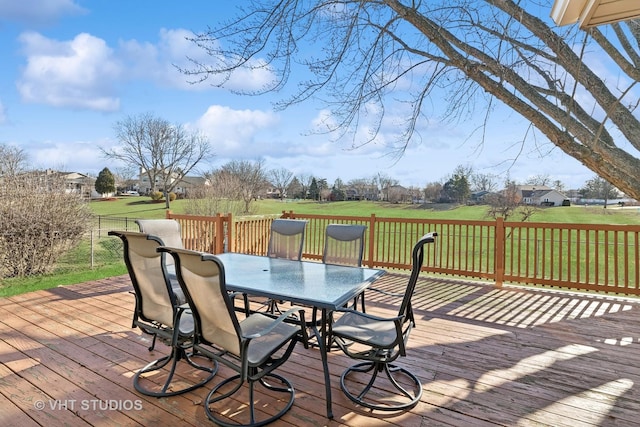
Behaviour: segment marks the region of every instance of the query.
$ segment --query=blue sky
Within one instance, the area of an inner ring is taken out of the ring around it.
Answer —
[[[472,166],[476,172],[496,174],[523,182],[532,175],[544,175],[561,180],[567,188],[579,188],[595,174],[543,139],[520,146],[529,124],[504,108],[493,115],[484,145],[478,145],[479,135],[471,132],[483,121],[483,114],[464,125],[421,123],[422,139],[411,144],[403,157],[396,162],[384,144],[385,129],[376,142],[353,151],[351,139],[335,141],[326,136],[309,133],[325,113],[322,105],[312,102],[282,111],[274,111],[271,104],[281,98],[240,96],[208,85],[190,85],[172,64],[186,65],[186,55],[206,60],[202,52],[185,40],[185,36],[203,30],[232,15],[235,2],[204,0],[182,2],[163,0],[108,1],[54,0],[0,0],[0,144],[15,145],[25,150],[33,167],[74,171],[96,175],[104,166],[114,171],[123,166],[101,156],[99,147],[109,149],[118,145],[113,129],[115,122],[127,116],[150,112],[164,119],[204,132],[211,141],[215,156],[210,163],[200,165],[201,170],[210,170],[232,160],[264,159],[268,168],[287,168],[297,175],[304,174],[327,179],[330,185],[337,177],[345,181],[382,174],[397,179],[402,185],[419,187],[448,177],[458,165]],[[242,75],[231,83],[235,85],[257,85],[266,75]]]

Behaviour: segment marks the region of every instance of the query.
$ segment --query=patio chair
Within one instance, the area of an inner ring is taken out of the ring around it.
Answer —
[[[328,224],[325,230],[325,237],[322,262],[328,264],[347,265],[361,267],[362,263],[364,246],[364,234],[367,226],[354,224]]]
[[[274,219],[270,228],[270,236],[268,245],[267,256],[277,258],[281,258],[300,261],[302,257],[302,253],[304,245],[305,229],[308,222],[303,220],[280,219]]]
[[[415,324],[411,303],[411,299],[424,261],[424,245],[435,242],[437,233],[427,233],[415,245],[412,252],[412,271],[404,293],[396,295],[403,297],[396,317],[384,318],[350,309],[343,309],[335,311],[341,316],[330,322],[329,339],[334,341],[347,356],[362,361],[346,369],[341,376],[340,385],[346,396],[355,403],[374,410],[395,411],[410,409],[418,403],[422,395],[422,387],[418,378],[408,370],[395,364],[395,360],[401,356],[406,356],[406,347],[410,333]],[[350,381],[352,388],[347,385],[347,381],[350,376],[357,377]],[[378,374],[383,372],[387,376],[388,383]],[[390,397],[381,390],[392,390]],[[363,376],[371,376],[368,380]]]
[[[304,244],[305,232],[307,221],[302,220],[282,219],[274,219],[271,224],[270,229],[270,234],[267,251],[267,257],[280,258],[301,261]],[[270,299],[266,301],[262,302],[268,312],[273,314],[279,311],[276,301]],[[249,305],[248,296],[244,294],[245,313],[249,313]]]
[[[139,219],[135,221],[139,227],[140,232],[154,236],[160,239],[161,245],[181,248],[184,247],[181,235],[181,227],[178,221],[171,219]],[[175,270],[174,262],[172,257],[166,256],[164,260],[167,273],[173,288],[174,292],[178,298],[179,305],[184,304],[186,300],[180,287],[177,281]]]
[[[193,318],[190,312],[180,309],[178,300],[168,279],[164,262],[166,254],[156,251],[162,244],[159,238],[144,233],[111,231],[107,234],[119,237],[123,243],[124,260],[134,289],[135,305],[132,326],[153,337],[149,352],[154,350],[157,337],[171,348],[171,353],[148,364],[134,375],[134,388],[142,394],[158,397],[172,396],[196,389],[211,380],[217,371],[217,363],[205,358],[208,366],[199,365],[191,358],[198,355],[193,353],[192,347],[194,328]],[[176,379],[175,374],[178,363],[184,359],[191,367],[201,372],[188,380],[183,377]],[[168,363],[171,363],[166,380],[160,386],[156,385],[157,378],[152,380],[144,378],[145,373],[154,378]]]
[[[322,261],[326,264],[333,264],[354,266],[361,267],[362,263],[364,247],[364,234],[367,227],[363,225],[353,224],[328,224],[325,230],[325,237]],[[354,299],[354,309],[357,305],[358,299],[364,299],[364,292]],[[362,307],[364,312],[364,300],[362,300]]]
[[[176,262],[178,278],[193,314],[195,325],[194,348],[238,373],[216,385],[208,394],[205,400],[205,412],[212,421],[223,426],[261,426],[278,419],[290,409],[294,402],[295,392],[289,380],[273,372],[277,368],[287,361],[298,341],[307,342],[307,333],[303,309],[294,307],[276,319],[261,313],[254,313],[240,322],[237,317],[233,302],[226,288],[224,266],[217,256],[183,249],[163,247],[159,250],[170,253]],[[299,326],[284,322],[294,312],[300,321]],[[267,389],[267,394],[254,397],[256,385],[261,385]],[[243,398],[244,384],[248,386],[248,403]],[[256,404],[260,404],[262,419],[257,419]]]

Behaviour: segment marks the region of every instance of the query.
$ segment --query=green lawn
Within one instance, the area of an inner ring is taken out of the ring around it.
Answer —
[[[472,220],[487,220],[486,207],[480,206],[467,206],[435,205],[421,206],[362,201],[330,202],[262,200],[255,202],[256,215],[277,214],[287,211],[310,214],[329,214],[347,216],[369,216],[373,214],[379,217],[414,218]],[[97,264],[94,268],[88,268],[90,256],[86,243],[67,255],[53,273],[45,276],[5,280],[0,283],[0,297],[8,296],[35,290],[99,279],[127,273],[123,262]],[[530,221],[536,222],[626,224],[640,224],[640,208],[626,208],[628,209],[576,206],[569,207],[554,207],[542,209],[534,215]],[[165,204],[153,202],[146,196],[134,196],[110,200],[89,202],[95,215],[126,217],[133,219],[143,218],[156,219],[165,217]],[[177,200],[171,203],[171,210],[175,213],[184,213],[185,200]],[[102,248],[107,252],[111,250]]]
[[[351,216],[368,216],[372,214],[382,217],[472,220],[488,220],[486,206],[420,205],[392,204],[383,202],[355,201],[332,202],[261,200],[254,203],[258,215],[277,214],[287,211],[309,214],[328,214]],[[622,209],[615,207],[604,209],[600,206],[572,206],[568,207],[553,207],[541,209],[533,215],[530,222],[632,224],[640,224],[640,207]],[[123,217],[152,219],[165,217],[165,203],[153,203],[147,196],[121,198],[113,201],[93,201],[90,205],[96,215],[106,215]],[[175,213],[184,213],[185,200],[177,200],[171,203],[171,211]],[[513,221],[518,221],[517,217],[509,219]]]

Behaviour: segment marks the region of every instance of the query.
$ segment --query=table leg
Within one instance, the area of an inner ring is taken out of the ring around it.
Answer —
[[[321,331],[318,331],[316,324],[313,321],[312,329],[316,337],[320,351],[324,374],[325,390],[326,400],[327,418],[333,419],[332,406],[331,390],[330,377],[328,365],[327,344],[327,310],[322,308]]]

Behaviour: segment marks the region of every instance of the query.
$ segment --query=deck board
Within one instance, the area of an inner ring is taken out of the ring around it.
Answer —
[[[635,426],[640,408],[640,304],[635,300],[601,296],[509,287],[497,288],[484,283],[421,276],[413,301],[417,324],[412,333],[407,357],[399,361],[419,376],[424,390],[421,402],[410,411],[386,414],[357,407],[340,391],[339,376],[351,361],[338,351],[329,353],[334,419],[326,419],[323,378],[318,350],[297,347],[290,361],[278,370],[293,382],[297,399],[291,411],[273,425],[388,426],[416,427],[431,426]],[[167,353],[168,348],[160,342],[149,352],[150,338],[130,326],[134,300],[127,275],[103,280],[34,292],[0,300],[0,426],[84,425],[89,426],[212,426],[201,404],[212,384],[183,395],[160,399],[139,395],[132,386],[132,375],[146,363]],[[383,294],[367,291],[367,311],[389,317],[396,312],[396,300]],[[389,273],[374,284],[380,289],[400,292],[408,279],[404,274]],[[189,378],[191,371],[181,368],[177,374],[182,378]],[[222,368],[218,378],[227,377],[231,372]],[[140,408],[124,408],[138,401]]]

